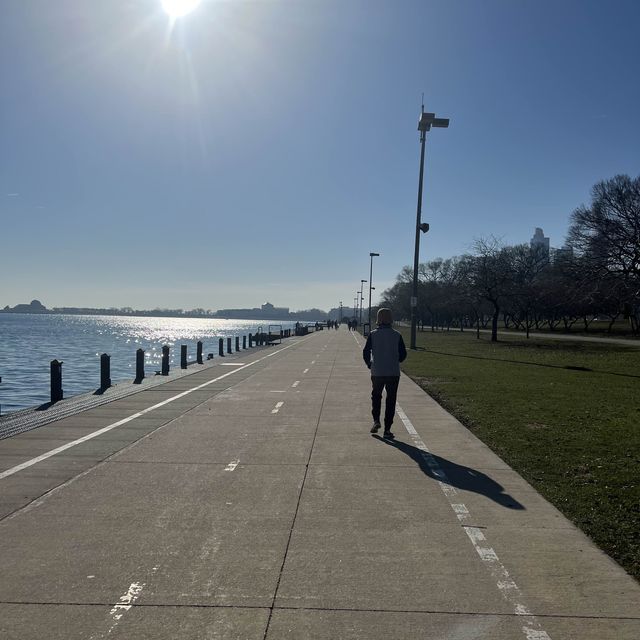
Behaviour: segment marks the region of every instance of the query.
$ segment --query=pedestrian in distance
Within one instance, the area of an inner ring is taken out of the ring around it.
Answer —
[[[371,371],[372,391],[371,395],[373,424],[370,433],[377,433],[381,426],[380,420],[383,389],[386,393],[383,438],[392,439],[396,436],[390,431],[394,418],[397,393],[400,377],[400,363],[406,359],[407,351],[401,334],[392,327],[392,311],[387,308],[379,308],[377,315],[377,328],[370,332],[363,350],[363,358],[367,366]]]

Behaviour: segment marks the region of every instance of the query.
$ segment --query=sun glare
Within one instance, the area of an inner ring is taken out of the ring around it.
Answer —
[[[162,6],[165,12],[172,18],[177,18],[185,15],[197,8],[201,0],[161,0]]]

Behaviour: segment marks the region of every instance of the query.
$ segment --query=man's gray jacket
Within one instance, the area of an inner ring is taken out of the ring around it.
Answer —
[[[371,371],[371,376],[400,376],[400,370],[399,363],[405,360],[407,355],[406,348],[401,334],[388,325],[381,324],[377,329],[372,331],[368,337],[367,341],[363,350],[363,359]]]

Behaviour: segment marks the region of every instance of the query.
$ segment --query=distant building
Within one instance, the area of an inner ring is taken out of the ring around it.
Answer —
[[[33,300],[28,304],[19,304],[13,307],[5,306],[2,311],[8,313],[18,313],[41,314],[46,314],[51,312],[38,300]]]
[[[550,242],[549,238],[545,236],[542,228],[536,228],[533,237],[531,238],[530,245],[532,250],[542,252],[545,256],[549,257],[550,249]]]
[[[552,258],[555,265],[564,261],[568,262],[572,259],[574,255],[573,249],[570,245],[565,245],[561,248],[552,249]]]
[[[280,319],[285,320],[290,318],[289,308],[281,307],[276,307],[267,301],[259,308],[250,308],[220,309],[215,314],[216,317],[240,319]]]
[[[289,308],[281,307],[276,307],[269,302],[265,302],[261,307],[261,310],[266,314],[275,314],[280,316],[289,314]]]

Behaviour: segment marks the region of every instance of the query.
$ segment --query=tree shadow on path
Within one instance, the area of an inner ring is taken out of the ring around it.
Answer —
[[[388,440],[376,435],[372,435],[375,439],[400,451],[415,461],[424,474],[433,479],[462,490],[474,492],[486,496],[498,504],[506,508],[516,510],[522,510],[526,508],[514,498],[505,492],[503,486],[482,472],[456,463],[398,440]]]

